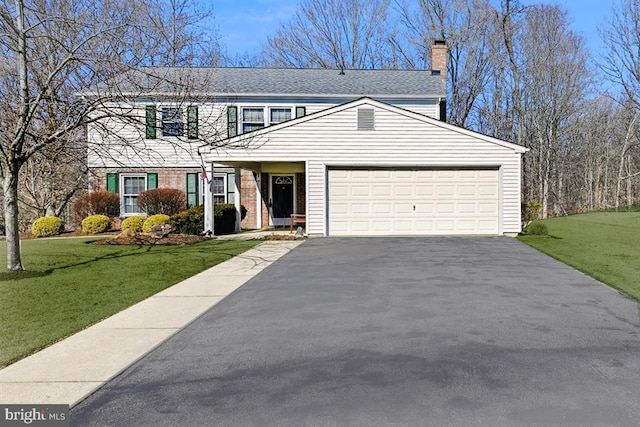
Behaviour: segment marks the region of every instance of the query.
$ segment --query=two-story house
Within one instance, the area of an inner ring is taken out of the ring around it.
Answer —
[[[129,90],[130,104],[145,120],[128,124],[114,119],[107,125],[89,128],[89,143],[102,150],[90,150],[89,163],[96,177],[95,186],[120,193],[123,216],[139,213],[135,198],[142,190],[159,186],[185,189],[190,205],[205,203],[205,229],[211,229],[214,204],[223,202],[246,206],[247,216],[237,228],[265,228],[289,224],[291,214],[304,214],[309,235],[366,235],[507,234],[520,232],[521,156],[526,151],[523,147],[445,123],[446,45],[437,41],[431,52],[433,70],[348,70],[252,68],[150,69],[120,86]],[[130,147],[109,143],[116,138],[128,141]],[[148,76],[162,75],[171,86]],[[184,92],[174,82],[181,82]]]

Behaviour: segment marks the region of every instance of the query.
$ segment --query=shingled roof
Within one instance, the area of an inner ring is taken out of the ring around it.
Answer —
[[[213,96],[251,96],[262,97],[279,96],[298,97],[311,96],[316,97],[367,96],[381,98],[409,98],[444,97],[445,93],[440,76],[429,70],[349,70],[319,69],[251,68],[197,68],[145,67],[123,74],[117,83],[118,90],[125,94],[134,95],[152,94],[157,95],[182,92],[181,88],[188,88],[190,95]],[[107,89],[104,85],[99,91]]]

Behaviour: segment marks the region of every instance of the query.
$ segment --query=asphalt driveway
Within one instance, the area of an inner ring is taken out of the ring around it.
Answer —
[[[515,240],[503,237],[437,237],[429,238],[313,238],[295,249],[72,410],[71,425],[352,426],[507,426],[518,425],[637,426],[640,422],[640,311],[636,302]]]

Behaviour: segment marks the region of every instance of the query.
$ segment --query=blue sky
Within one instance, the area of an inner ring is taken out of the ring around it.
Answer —
[[[286,22],[294,15],[298,2],[297,0],[200,0],[202,4],[208,7],[212,7],[215,16],[214,23],[218,28],[222,44],[231,56],[245,52],[256,53],[267,36],[277,30],[281,24]],[[602,26],[605,19],[610,18],[613,0],[555,0],[547,3],[558,4],[568,10],[573,29],[585,37],[588,46],[595,56],[604,44],[599,39],[597,28]],[[542,3],[538,0],[521,0],[523,4]]]

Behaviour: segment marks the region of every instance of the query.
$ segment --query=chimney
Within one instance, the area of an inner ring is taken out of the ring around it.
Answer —
[[[439,117],[441,121],[446,121],[446,95],[447,75],[447,70],[448,48],[445,40],[439,39],[435,39],[430,51],[431,67],[431,71],[432,75],[439,75],[441,80],[442,88],[445,94],[445,98],[440,100],[440,110]]]

